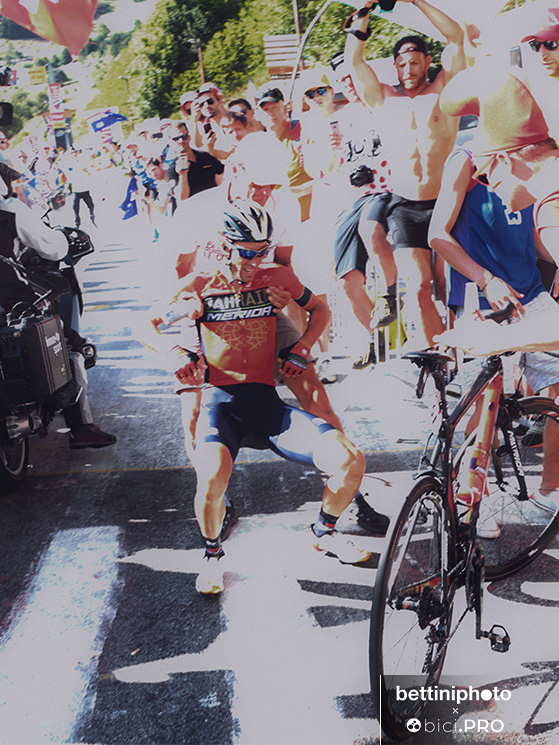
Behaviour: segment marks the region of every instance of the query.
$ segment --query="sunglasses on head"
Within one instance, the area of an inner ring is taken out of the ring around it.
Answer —
[[[176,142],[183,140],[187,140],[189,139],[189,135],[187,134],[183,134],[176,136],[172,137],[172,140]]]
[[[200,104],[202,106],[208,104],[208,105],[212,105],[215,101],[215,99],[213,98],[209,98],[205,100]]]
[[[310,99],[314,99],[315,95],[324,96],[328,90],[328,86],[322,86],[315,89],[312,89],[305,92],[305,96],[309,98]]]
[[[540,41],[533,39],[528,42],[530,48],[534,51],[538,53],[542,45],[546,50],[551,51],[558,49],[558,41]]]

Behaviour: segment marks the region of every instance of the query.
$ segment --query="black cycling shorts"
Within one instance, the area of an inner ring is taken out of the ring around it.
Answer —
[[[368,252],[359,234],[359,223],[362,215],[365,214],[367,220],[379,222],[388,233],[388,227],[386,216],[391,196],[389,192],[378,193],[365,195],[356,200],[351,207],[343,211],[337,219],[334,251],[336,275],[341,278],[351,271],[356,269],[365,275],[368,258]]]
[[[436,200],[409,200],[393,193],[387,213],[387,220],[393,242],[394,248],[423,248],[429,250],[428,236],[429,226]]]
[[[221,387],[207,387],[202,394],[201,408],[197,426],[196,441],[217,442],[227,446],[234,461],[240,448],[269,449],[286,459],[305,464],[313,465],[313,453],[320,447],[319,438],[325,432],[336,428],[323,420],[299,409],[287,405],[279,396],[274,387],[259,383],[243,383]]]

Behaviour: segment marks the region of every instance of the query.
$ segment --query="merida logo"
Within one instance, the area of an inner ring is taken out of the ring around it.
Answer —
[[[224,321],[231,321],[247,319],[251,318],[268,317],[273,315],[272,307],[270,305],[266,307],[248,308],[242,308],[219,312],[208,312],[205,319],[209,322]]]

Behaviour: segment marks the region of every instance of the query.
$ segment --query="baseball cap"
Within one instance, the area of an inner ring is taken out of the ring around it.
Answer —
[[[283,185],[288,182],[287,173],[289,163],[285,149],[276,137],[267,132],[255,132],[247,135],[243,138],[235,150],[234,157],[235,162],[242,166],[250,181],[260,185],[272,184]]]
[[[272,87],[268,84],[259,89],[259,90],[256,94],[256,101],[259,106],[267,102],[276,103],[284,101],[284,96],[282,92],[278,87]]]
[[[447,115],[456,116],[471,114],[479,117],[478,131],[470,144],[470,149],[477,155],[490,155],[502,151],[513,151],[534,143],[541,142],[549,137],[549,129],[543,114],[530,92],[522,82],[508,72],[497,72],[492,68],[487,70],[485,65],[477,65],[456,75],[449,83],[441,95],[440,103],[442,111]]]
[[[548,23],[537,31],[528,35],[521,39],[522,43],[530,40],[551,41],[559,41],[559,8],[554,9],[548,9]]]
[[[186,103],[190,103],[196,99],[198,95],[199,94],[195,91],[187,91],[181,95],[179,102],[181,107]]]
[[[302,71],[300,76],[299,83],[300,88],[303,93],[308,90],[324,86],[331,87],[331,85],[327,69],[324,67],[316,67]]]
[[[411,35],[402,38],[396,42],[393,48],[393,58],[395,59],[402,53],[417,51],[427,56],[429,52],[426,42],[420,37],[415,35]]]
[[[198,95],[209,94],[214,94],[220,97],[222,96],[222,92],[216,84],[211,82],[206,83],[202,84],[198,91]]]

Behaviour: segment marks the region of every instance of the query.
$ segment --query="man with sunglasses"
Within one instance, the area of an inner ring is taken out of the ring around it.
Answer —
[[[559,139],[559,112],[556,102],[559,95],[559,8],[547,10],[541,28],[523,37],[520,42],[526,43],[528,48],[523,60],[523,67],[513,71],[515,75],[527,86],[542,110],[549,126],[552,138]]]
[[[365,462],[362,454],[341,432],[326,422],[285,404],[276,393],[274,379],[276,313],[266,289],[275,286],[283,286],[308,314],[307,328],[298,342],[279,351],[284,376],[300,376],[307,366],[310,350],[326,326],[329,315],[327,308],[299,280],[289,268],[276,265],[260,266],[269,250],[272,226],[268,214],[254,202],[232,204],[223,212],[221,232],[227,263],[211,272],[189,275],[173,300],[180,305],[185,302],[195,306],[196,326],[184,329],[179,344],[171,349],[168,356],[169,364],[181,384],[186,385],[197,375],[204,375],[205,381],[196,435],[194,464],[197,476],[195,511],[206,548],[195,587],[201,594],[216,595],[223,591],[223,552],[220,535],[226,510],[224,496],[238,451],[242,447],[271,450],[284,458],[317,467],[329,476],[322,498],[322,510],[309,532],[309,541],[316,550],[335,555],[344,563],[359,563],[368,559],[371,553],[356,546],[336,531],[336,522],[358,491],[364,472]]]
[[[218,86],[213,83],[209,82],[202,85],[199,90],[198,95],[193,104],[193,113],[195,125],[194,140],[196,148],[206,148],[209,140],[216,135],[223,116],[226,112],[226,108],[222,100],[222,93]]]
[[[266,128],[270,130],[284,146],[288,160],[287,174],[290,189],[299,202],[300,210],[300,218],[302,222],[309,219],[311,205],[313,180],[305,168],[301,150],[301,125],[299,121],[290,117],[290,109],[284,99],[283,91],[269,83],[260,88],[255,96],[259,108],[262,121]]]
[[[175,195],[179,201],[183,201],[200,192],[221,184],[223,176],[224,166],[216,157],[204,151],[193,149],[190,144],[190,135],[186,123],[177,121],[169,129],[169,136],[176,149],[177,157],[175,164],[177,187]]]
[[[248,100],[244,98],[236,98],[229,102],[228,106],[228,110],[238,114],[241,114],[245,116],[247,120],[249,133],[266,131],[266,127],[256,118],[254,110]]]
[[[439,97],[444,87],[466,64],[463,45],[464,33],[460,25],[426,0],[397,0],[414,4],[445,38],[447,45],[441,58],[442,70],[431,83],[428,78],[431,58],[424,40],[417,36],[403,37],[393,48],[394,66],[400,82],[395,86],[382,83],[364,57],[365,42],[369,35],[368,17],[375,0],[367,0],[344,27],[348,34],[345,53],[355,72],[354,81],[363,100],[383,117],[386,136],[381,129],[381,136],[391,168],[393,192],[387,216],[396,256],[398,272],[406,282],[405,320],[416,324],[415,332],[408,344],[420,347],[431,347],[434,335],[442,331],[443,324],[434,299],[433,284],[439,298],[445,281],[441,261],[434,261],[427,239],[430,216],[439,192],[443,166],[456,141],[458,122],[444,115],[439,106]],[[379,257],[382,266],[390,264],[390,256]]]

